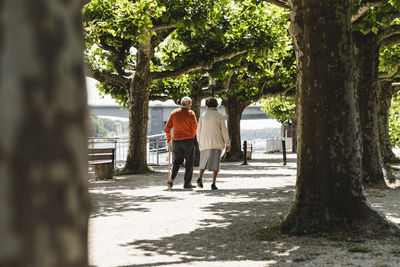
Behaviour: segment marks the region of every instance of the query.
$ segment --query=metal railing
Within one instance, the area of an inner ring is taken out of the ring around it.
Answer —
[[[116,149],[115,156],[115,162],[117,167],[123,167],[125,163],[128,154],[129,144],[129,138],[125,137],[115,137],[111,138],[89,138],[88,143],[90,148],[106,148],[113,147]],[[147,161],[148,165],[156,165],[156,166],[168,164],[168,148],[167,141],[164,134],[157,135],[147,136]]]
[[[147,164],[153,166],[168,165],[168,144],[164,134],[147,136]],[[116,150],[115,159],[116,167],[120,168],[124,166],[127,158],[129,146],[129,138],[125,137],[116,137],[112,138],[89,138],[89,148],[103,148],[114,147]],[[254,140],[248,140],[247,142],[251,147],[252,152],[258,151],[273,152],[282,151],[282,138],[269,138],[263,141],[259,139],[258,143]],[[287,150],[291,150],[292,144],[292,138],[284,138]],[[250,151],[248,147],[247,151]]]

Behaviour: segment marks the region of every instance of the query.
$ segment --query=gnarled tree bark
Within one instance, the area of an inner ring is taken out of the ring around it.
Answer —
[[[356,91],[356,75],[352,36],[350,24],[350,0],[327,0],[323,1],[313,0],[306,1],[290,0],[291,10],[291,21],[290,32],[295,42],[297,69],[297,115],[298,133],[297,178],[295,199],[289,212],[281,224],[281,231],[289,233],[305,233],[327,231],[346,231],[400,233],[399,227],[390,223],[370,207],[365,197],[361,183],[361,143]]]
[[[359,104],[361,125],[362,141],[362,180],[364,184],[384,185],[383,163],[381,158],[380,151],[378,128],[378,114],[377,97],[379,54],[379,47],[376,39],[376,35],[372,33],[365,35],[360,32],[355,32],[354,37],[355,54],[359,76],[357,91],[359,98]]]
[[[378,83],[378,95],[377,99],[378,103],[378,124],[379,140],[381,152],[384,161],[387,162],[395,161],[397,160],[396,156],[393,152],[390,140],[389,131],[389,110],[391,105],[391,101],[392,97],[395,92],[392,85],[390,81],[383,81]]]

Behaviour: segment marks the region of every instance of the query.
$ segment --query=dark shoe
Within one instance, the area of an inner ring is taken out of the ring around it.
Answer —
[[[197,180],[197,187],[202,188],[203,188],[203,184],[201,179],[199,177]]]
[[[172,181],[168,181],[167,184],[167,185],[170,190],[173,186],[173,181],[171,180]]]
[[[218,190],[218,189],[215,184],[212,184],[211,187],[212,190]]]
[[[191,184],[190,185],[186,185],[182,188],[189,189],[191,189],[197,187]]]

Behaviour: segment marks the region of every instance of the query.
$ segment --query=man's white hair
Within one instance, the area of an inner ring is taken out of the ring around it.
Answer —
[[[191,106],[192,102],[192,99],[190,97],[186,96],[182,98],[181,101],[181,105],[186,106],[188,106],[190,104]]]

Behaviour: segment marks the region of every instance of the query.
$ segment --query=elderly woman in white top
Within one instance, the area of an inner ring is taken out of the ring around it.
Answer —
[[[203,188],[202,179],[205,169],[207,169],[213,172],[211,189],[214,190],[218,189],[216,186],[216,180],[219,170],[220,157],[223,149],[226,148],[226,152],[230,152],[230,142],[228,133],[223,115],[217,111],[218,102],[215,98],[211,97],[206,99],[206,104],[207,110],[200,116],[197,131],[197,139],[199,146],[200,153],[199,176],[197,180],[197,185],[199,188]]]

